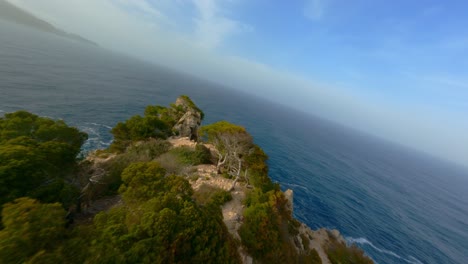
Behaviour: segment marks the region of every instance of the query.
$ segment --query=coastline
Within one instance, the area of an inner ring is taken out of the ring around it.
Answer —
[[[207,185],[214,188],[229,191],[232,195],[233,199],[227,202],[221,206],[223,221],[233,238],[240,240],[239,229],[242,224],[245,206],[243,203],[247,193],[252,187],[245,182],[237,183],[232,179],[227,179],[221,176],[216,173],[216,167],[213,163],[209,165],[203,164],[194,167],[193,174],[198,176],[195,178],[189,178],[189,182],[195,193]],[[297,252],[302,254],[308,250],[315,250],[320,258],[322,264],[328,264],[332,263],[327,254],[327,248],[332,241],[348,246],[345,239],[338,230],[334,229],[321,228],[313,231],[307,224],[301,222],[296,219],[300,224],[297,235],[290,237]],[[91,222],[93,217],[97,214],[115,207],[122,206],[123,202],[119,194],[113,197],[107,197],[92,202],[84,215],[85,220],[82,222]],[[85,160],[91,163],[95,174],[90,177],[98,182],[103,175],[100,166],[112,161],[116,156],[116,154],[104,155],[97,153],[103,150],[95,150],[88,153]],[[166,140],[171,144],[171,148],[186,147],[193,148],[198,144],[204,144],[195,142],[186,137],[173,137]],[[238,251],[241,257],[242,263],[249,264],[255,263],[253,259],[242,245],[239,245]],[[288,189],[282,193],[287,200],[287,206],[292,216],[293,212],[294,193],[292,189]],[[205,145],[213,151],[213,146],[209,144]],[[136,144],[145,144],[143,142]]]

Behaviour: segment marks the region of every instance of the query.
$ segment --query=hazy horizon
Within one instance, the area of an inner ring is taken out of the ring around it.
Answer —
[[[227,0],[223,1],[195,0],[186,1],[74,0],[65,1],[55,0],[8,0],[59,28],[97,42],[102,47],[181,71],[277,102],[428,153],[468,166],[468,82],[464,73],[467,65],[468,45],[466,34],[468,21],[463,15],[463,3],[409,3],[402,1],[387,3],[383,1],[359,1],[353,4],[329,0],[308,0],[293,4],[279,3],[272,5],[263,1]]]

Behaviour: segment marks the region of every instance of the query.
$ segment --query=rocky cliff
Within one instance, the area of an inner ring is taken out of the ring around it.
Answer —
[[[194,104],[189,98],[184,96],[179,96],[175,103],[175,107],[181,109],[184,113],[177,122],[173,129],[179,137],[187,137],[191,140],[198,141],[198,131],[201,124],[202,118],[202,111],[197,108]]]
[[[93,203],[100,203],[100,200],[89,201],[98,196],[92,193],[93,186],[112,185],[113,177],[119,177],[123,169],[134,162],[146,162],[157,161],[168,175],[179,175],[187,180],[194,192],[193,197],[202,206],[216,194],[223,193],[224,197],[230,197],[221,204],[222,219],[227,230],[237,246],[237,251],[243,263],[372,263],[356,248],[349,248],[339,231],[323,229],[313,230],[293,217],[293,190],[282,192],[277,184],[272,183],[268,176],[266,161],[267,155],[246,136],[244,128],[223,122],[204,130],[204,139],[208,138],[208,142],[197,142],[200,137],[199,132],[204,113],[186,96],[182,96],[169,108],[164,109],[159,107],[153,116],[165,117],[167,112],[173,125],[172,130],[175,135],[164,140],[151,138],[132,142],[123,153],[113,153],[108,150],[95,152],[88,156],[88,183],[84,186],[82,196],[87,197],[86,206],[92,208]],[[124,206],[125,201],[119,198],[111,199],[105,201],[116,201],[116,206]],[[347,256],[353,256],[352,262],[346,262]],[[106,202],[103,210],[113,207]],[[359,255],[358,261],[353,258]]]

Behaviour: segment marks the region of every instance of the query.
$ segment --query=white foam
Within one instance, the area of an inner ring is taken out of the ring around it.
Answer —
[[[371,242],[365,238],[359,237],[361,238],[358,238],[346,237],[346,241],[349,243],[354,243],[364,245],[364,244],[368,245],[377,251],[381,253],[389,255],[402,260],[408,263],[415,264],[423,264],[423,263],[414,257],[409,255],[409,259],[403,257],[399,255],[392,251],[384,249],[379,248],[376,246]]]
[[[99,141],[100,144],[104,146],[108,146],[112,143],[110,142],[109,142]]]
[[[96,126],[100,126],[104,127],[108,129],[112,129],[112,127],[104,124],[95,123],[91,122],[87,122],[86,124],[88,124]]]
[[[290,186],[292,187],[301,188],[307,191],[309,191],[309,189],[307,187],[300,185],[292,183],[281,183],[284,185]]]

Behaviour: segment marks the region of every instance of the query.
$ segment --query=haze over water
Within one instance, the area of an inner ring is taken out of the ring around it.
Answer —
[[[313,228],[326,227],[339,229],[350,242],[357,242],[377,263],[466,263],[468,256],[468,175],[465,170],[396,145],[363,135],[320,119],[229,90],[219,85],[203,81],[100,49],[6,23],[0,21],[0,114],[23,109],[54,118],[61,118],[87,132],[91,136],[85,146],[85,150],[107,147],[112,139],[109,131],[116,123],[136,114],[142,114],[144,107],[150,104],[168,105],[180,94],[188,94],[206,114],[205,124],[224,119],[245,126],[269,156],[270,176],[284,187],[294,189],[294,215]]]

